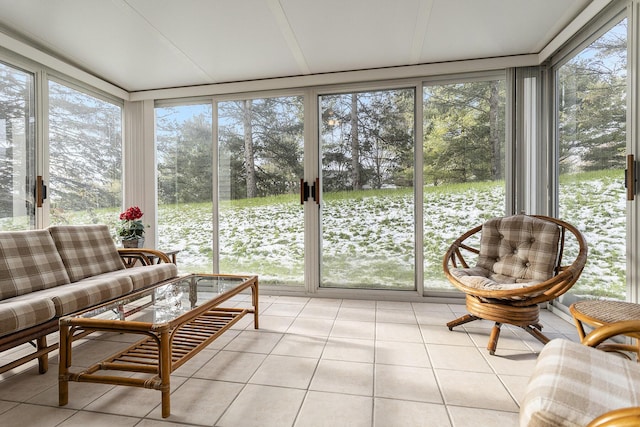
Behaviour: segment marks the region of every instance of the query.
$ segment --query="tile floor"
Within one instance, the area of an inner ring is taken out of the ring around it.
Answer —
[[[0,376],[0,426],[65,426],[151,426],[296,427],[319,426],[379,427],[402,426],[467,427],[517,426],[519,402],[541,345],[522,330],[504,326],[496,355],[491,357],[485,348],[491,323],[476,321],[450,332],[443,323],[465,312],[464,305],[272,296],[261,296],[260,330],[254,330],[251,317],[246,317],[172,375],[171,417],[161,418],[159,391],[83,383],[71,383],[69,405],[57,407],[57,353],[51,353],[49,373],[39,376],[34,363]],[[74,366],[85,366],[99,356],[110,354],[131,340],[128,335],[105,334],[74,343]],[[573,325],[543,310],[541,321],[548,336],[578,339]],[[248,297],[240,295],[234,305],[246,305]]]

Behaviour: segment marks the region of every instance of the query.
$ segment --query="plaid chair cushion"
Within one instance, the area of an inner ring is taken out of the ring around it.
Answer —
[[[517,215],[509,217],[492,219],[483,224],[480,241],[480,251],[476,267],[468,268],[451,268],[450,273],[465,285],[476,289],[489,291],[502,290],[511,290],[530,287],[553,277],[558,257],[560,233],[559,227],[553,223],[525,215]],[[512,296],[499,299],[522,300],[525,296]],[[542,294],[544,290],[539,292],[527,294],[526,299]]]
[[[48,231],[44,230],[30,230],[32,231],[0,232],[0,300],[2,300],[59,285],[69,283],[70,279],[55,244]]]
[[[562,426],[571,427],[584,426],[597,417],[611,410],[640,405],[640,366],[637,362],[624,359],[619,356],[566,340],[556,339],[547,344],[540,353],[520,408],[520,427],[539,427]]]
[[[491,219],[483,225],[480,243],[480,251],[477,266],[489,271],[489,278],[499,283],[540,282],[547,280],[553,276],[557,261],[559,248],[560,229],[557,225],[543,220],[525,215],[516,215],[508,217]]]
[[[53,302],[49,299],[38,295],[40,292],[36,292],[0,301],[0,336],[2,336],[34,326],[45,322],[54,318],[55,314],[55,310]]]
[[[111,273],[109,274],[127,276],[131,278],[134,290],[139,290],[161,282],[176,277],[178,274],[178,270],[176,265],[172,263],[162,263],[162,264],[143,266],[139,266]]]
[[[75,312],[112,299],[117,298],[130,292],[134,289],[130,278],[116,273],[106,273],[99,276],[87,278],[74,283],[46,291],[49,295],[55,307],[55,312],[56,316],[60,316]]]
[[[106,225],[86,225],[81,226],[54,226],[49,228],[65,267],[72,283],[88,277],[125,268],[112,238]]]
[[[494,274],[490,271],[479,267],[473,267],[471,268],[454,268],[450,269],[451,274],[461,282],[467,286],[477,289],[490,290],[510,290],[528,287],[542,282],[534,281],[526,282],[520,281],[512,277]],[[512,295],[509,299],[522,299]],[[535,296],[535,293],[530,293],[527,297]],[[541,290],[540,294],[545,291]]]
[[[490,278],[498,282],[504,282],[504,277],[512,278],[514,282],[529,282],[534,281],[543,282],[553,276],[558,256],[558,243],[560,239],[560,230],[558,226],[550,222],[525,215],[516,215],[504,218],[495,218],[488,221],[482,226],[482,236],[480,240],[480,252],[477,265],[491,272]]]

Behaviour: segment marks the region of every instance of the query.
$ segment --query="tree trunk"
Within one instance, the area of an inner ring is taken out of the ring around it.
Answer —
[[[244,144],[245,148],[244,152],[245,160],[246,180],[247,198],[253,198],[257,196],[257,192],[254,159],[254,150],[252,132],[252,100],[245,100],[244,111]]]
[[[352,190],[359,190],[363,187],[360,178],[359,142],[358,127],[357,96],[355,93],[351,95],[351,148]]]
[[[490,87],[489,112],[489,126],[490,124],[489,134],[490,142],[492,147],[491,166],[491,174],[493,179],[496,180],[502,179],[501,162],[501,148],[502,146],[498,127],[499,121],[499,104],[498,81],[492,81]]]

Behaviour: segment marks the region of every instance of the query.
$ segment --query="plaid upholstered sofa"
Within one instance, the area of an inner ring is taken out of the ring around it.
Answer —
[[[520,427],[571,427],[586,426],[593,427],[640,426],[640,363],[634,360],[628,360],[615,353],[609,353],[593,348],[606,339],[621,333],[640,332],[640,320],[608,325],[595,330],[583,340],[583,344],[561,339],[552,340],[544,347],[539,356],[520,408]]]
[[[54,226],[47,229],[10,232],[0,232],[0,353],[27,342],[36,341],[35,351],[0,367],[1,373],[34,359],[39,358],[39,372],[44,373],[47,369],[48,353],[57,348],[57,344],[47,345],[46,335],[57,330],[59,317],[75,312],[167,280],[177,276],[177,267],[162,252],[149,249],[117,249],[106,225],[89,225],[85,226]],[[124,258],[132,266],[131,258],[148,259],[145,254],[152,254],[164,263],[152,263],[126,268]]]

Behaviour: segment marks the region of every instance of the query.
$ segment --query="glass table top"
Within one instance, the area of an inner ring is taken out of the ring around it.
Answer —
[[[240,288],[248,288],[247,283],[254,280],[257,276],[232,276],[224,275],[193,274],[177,278],[165,284],[138,292],[102,305],[90,310],[67,316],[67,318],[87,318],[107,320],[121,320],[160,324],[170,322],[198,307],[214,300],[226,301],[230,297]],[[224,307],[231,307],[242,302],[243,298],[239,297],[235,301],[225,302]]]

